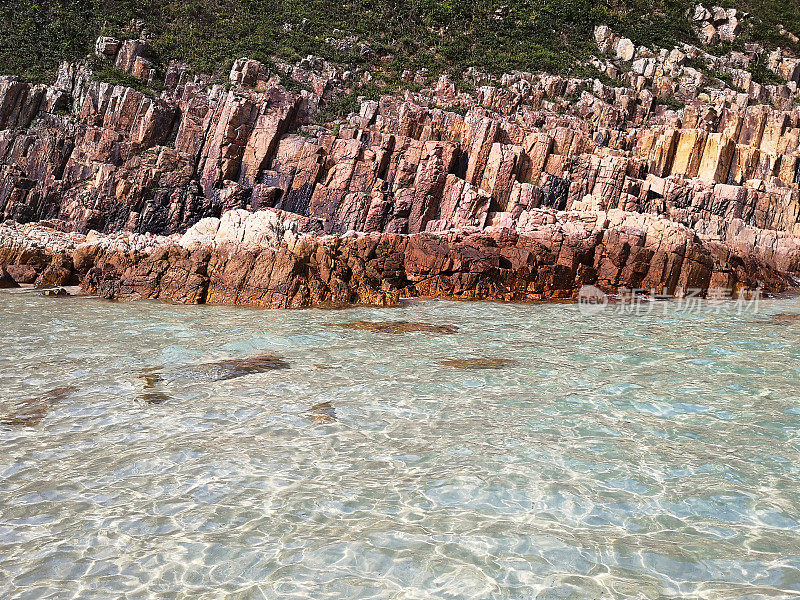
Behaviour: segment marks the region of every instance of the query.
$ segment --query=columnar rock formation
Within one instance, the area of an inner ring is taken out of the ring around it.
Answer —
[[[418,92],[361,102],[361,111],[331,128],[309,124],[318,106],[347,87],[334,68],[313,56],[296,66],[283,65],[284,73],[306,88],[292,93],[262,64],[246,58],[235,62],[226,86],[199,75],[189,78],[186,64],[170,63],[159,95],[95,81],[86,65],[62,64],[56,84],[35,86],[10,78],[0,78],[0,217],[20,223],[48,221],[36,228],[9,223],[0,231],[0,263],[24,280],[36,279],[43,285],[78,277],[87,289],[105,296],[133,295],[186,301],[285,306],[392,302],[404,294],[521,300],[572,296],[584,282],[613,291],[625,286],[652,289],[767,287],[781,290],[800,269],[800,114],[796,80],[781,86],[760,86],[738,73],[732,80],[748,88],[702,87],[705,76],[688,62],[707,59],[696,49],[661,51],[633,47],[606,29],[598,27],[599,67],[622,80],[617,88],[599,82],[517,72],[496,80],[473,71],[466,74],[476,91],[460,92],[445,76]],[[99,39],[96,54],[151,86],[157,72],[145,57],[145,41]],[[658,98],[677,97],[691,101],[681,110],[669,110]],[[723,67],[748,61],[733,56]]]

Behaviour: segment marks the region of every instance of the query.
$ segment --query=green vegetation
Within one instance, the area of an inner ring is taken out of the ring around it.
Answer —
[[[685,103],[671,96],[664,98],[656,98],[655,101],[656,104],[666,106],[668,109],[677,111],[685,108]]]
[[[316,121],[321,124],[326,124],[346,116],[352,112],[358,112],[360,105],[355,94],[338,96],[331,99],[320,112],[317,116]]]
[[[517,69],[575,74],[583,68],[579,63],[594,51],[593,26],[604,23],[636,43],[669,47],[680,41],[696,41],[685,13],[697,0],[504,0],[345,0],[338,2],[311,0],[5,0],[0,5],[0,71],[34,80],[48,79],[60,60],[80,58],[91,52],[94,39],[101,33],[123,37],[137,35],[129,27],[133,20],[140,20],[152,37],[156,63],[171,58],[184,59],[200,71],[223,76],[236,57],[246,56],[267,62],[272,55],[291,61],[312,53],[342,64],[357,65],[384,74],[383,87],[398,86],[400,72],[428,68],[432,74],[447,72],[459,74],[469,65],[495,74]],[[793,45],[778,32],[778,23],[800,36],[800,14],[795,3],[770,0],[736,0],[735,7],[753,13],[741,42],[756,40],[768,47]],[[331,46],[325,38],[343,38],[357,36],[359,43]],[[360,42],[368,43],[372,52],[359,47]],[[733,2],[724,0],[718,3],[729,7]]]
[[[73,102],[73,97],[70,95],[64,95],[58,100],[56,104],[53,108],[53,114],[60,116],[65,116],[71,114],[71,106]]]
[[[750,71],[755,82],[764,85],[777,85],[784,84],[787,82],[781,76],[774,72],[766,68],[766,57],[762,56],[760,61],[750,67]]]
[[[151,87],[144,82],[118,69],[109,62],[92,58],[91,63],[92,70],[96,79],[115,85],[121,85],[129,87],[147,95],[152,96],[157,92],[163,89],[163,84],[160,79],[156,78]]]

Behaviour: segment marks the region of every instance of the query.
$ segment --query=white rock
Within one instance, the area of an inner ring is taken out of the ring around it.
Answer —
[[[631,40],[627,38],[622,38],[616,43],[615,50],[617,58],[624,61],[631,61],[635,53],[635,47]]]
[[[597,44],[601,44],[609,38],[611,34],[608,26],[604,25],[599,25],[594,28],[594,36]]]
[[[219,228],[214,238],[214,243],[222,243],[226,242],[241,243],[243,239],[245,230],[244,223],[251,213],[244,209],[236,209],[224,213],[221,218]]]
[[[202,219],[187,231],[181,238],[179,242],[180,246],[188,250],[194,250],[204,245],[211,245],[218,230],[220,225],[220,219],[212,217]]]
[[[701,3],[695,6],[693,18],[694,21],[704,21],[710,19],[712,15]]]

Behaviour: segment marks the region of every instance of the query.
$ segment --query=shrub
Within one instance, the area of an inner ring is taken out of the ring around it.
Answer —
[[[639,44],[670,47],[681,41],[697,42],[686,14],[697,0],[505,0],[502,4],[491,0],[413,0],[324,2],[319,0],[39,0],[5,0],[0,3],[0,72],[38,81],[49,78],[61,60],[77,59],[89,53],[98,34],[132,37],[139,33],[129,26],[133,19],[142,21],[151,39],[156,59],[181,58],[203,73],[223,75],[233,59],[244,56],[264,61],[275,55],[291,62],[312,53],[348,65],[358,65],[373,72],[388,71],[388,80],[398,84],[401,70],[427,68],[433,76],[445,72],[458,76],[470,65],[497,75],[514,69],[575,74],[581,71],[580,63],[597,50],[593,40],[593,26],[603,23]],[[752,14],[741,41],[758,41],[768,48],[798,46],[777,31],[779,23],[800,36],[800,14],[795,3],[770,0],[736,0],[737,7]],[[374,55],[362,55],[357,42],[350,50],[336,50],[325,38],[354,36],[374,49]],[[760,74],[765,82],[771,79],[765,69]],[[730,0],[720,0],[721,5],[731,5]]]

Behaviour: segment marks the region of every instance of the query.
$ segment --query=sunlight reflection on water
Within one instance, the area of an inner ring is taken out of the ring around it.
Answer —
[[[43,298],[21,292],[0,293],[3,327],[0,331],[0,416],[12,416],[58,387],[73,391],[49,401],[38,423],[0,425],[0,595],[4,598],[665,598],[785,598],[800,595],[800,485],[798,476],[800,409],[800,320],[769,318],[772,313],[800,313],[800,300],[763,301],[760,314],[707,310],[689,314],[670,309],[643,316],[608,314],[582,316],[575,305],[511,305],[422,301],[394,309],[275,311],[140,303],[118,304],[83,298]],[[332,325],[386,321],[433,325],[429,327],[339,327]],[[272,369],[244,358],[276,355],[287,367]]]

